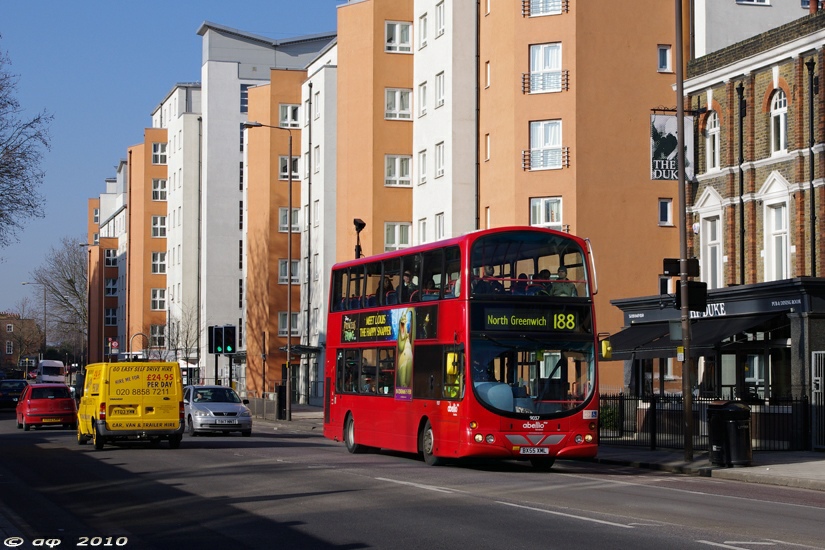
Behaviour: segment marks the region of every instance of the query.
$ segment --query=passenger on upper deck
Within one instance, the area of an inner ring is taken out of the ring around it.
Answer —
[[[577,296],[577,291],[575,285],[567,279],[567,270],[565,266],[560,266],[558,269],[558,277],[553,283],[550,293],[553,296]]]
[[[412,295],[418,288],[413,282],[411,274],[409,270],[405,270],[403,275],[403,279],[401,287],[401,298],[402,302],[409,302]]]
[[[538,274],[534,276],[533,283],[533,287],[535,291],[531,293],[549,295],[552,287],[551,276],[551,272],[547,269],[542,269]]]
[[[475,281],[474,294],[500,294],[504,292],[504,288],[500,281],[498,281],[494,274],[495,270],[493,266],[489,265],[483,267],[481,277]]]
[[[526,294],[528,284],[527,283],[527,275],[524,273],[520,273],[518,276],[518,280],[513,284],[511,290],[512,294],[517,295],[522,295]]]

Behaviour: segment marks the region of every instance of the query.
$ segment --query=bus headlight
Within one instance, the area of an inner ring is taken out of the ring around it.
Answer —
[[[588,443],[592,443],[593,439],[593,435],[591,434],[586,434],[584,440]]]
[[[475,434],[474,439],[476,443],[481,443],[483,442],[483,438],[482,434]]]
[[[575,438],[575,442],[580,445],[583,441],[583,437],[579,434],[577,434]]]
[[[491,444],[495,442],[495,436],[491,434],[488,434],[485,439],[488,444]]]

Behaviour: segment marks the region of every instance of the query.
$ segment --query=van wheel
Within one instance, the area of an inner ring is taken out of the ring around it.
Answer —
[[[189,436],[193,437],[197,435],[195,431],[194,424],[190,415],[187,419],[187,432]]]
[[[161,439],[159,438],[153,438],[149,440],[149,444],[150,448],[157,449],[155,448],[160,448],[161,443]]]
[[[76,426],[77,442],[78,445],[85,445],[87,444],[87,440],[86,436],[82,433],[78,423]]]
[[[354,420],[352,416],[348,415],[345,423],[344,438],[347,450],[352,454],[361,453],[364,451],[364,447],[356,443],[354,439]]]
[[[92,441],[96,450],[103,450],[105,442],[103,437],[100,433],[99,428],[95,422],[92,432]]]
[[[423,455],[425,463],[430,466],[435,466],[442,465],[445,460],[432,454],[435,448],[435,437],[433,429],[429,420],[428,419],[420,435],[419,446],[420,450]]]
[[[174,435],[169,437],[169,445],[170,449],[178,449],[180,446],[182,438],[182,435]]]

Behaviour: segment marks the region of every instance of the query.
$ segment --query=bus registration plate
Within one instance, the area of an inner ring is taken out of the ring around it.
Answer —
[[[234,419],[217,419],[216,422],[218,424],[237,424],[237,421]]]
[[[549,454],[549,449],[545,447],[520,447],[520,454],[525,455],[545,455]]]

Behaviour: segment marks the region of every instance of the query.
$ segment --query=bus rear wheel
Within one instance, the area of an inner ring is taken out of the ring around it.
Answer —
[[[348,451],[353,454],[364,452],[364,447],[355,442],[354,433],[354,418],[349,414],[345,422],[344,435],[345,444]]]
[[[420,435],[419,444],[420,451],[423,455],[425,463],[430,466],[435,466],[442,465],[445,460],[432,454],[435,447],[435,435],[431,423],[427,421]]]
[[[545,472],[550,471],[555,462],[555,458],[549,458],[533,457],[535,458],[530,458],[530,462],[534,469]]]

